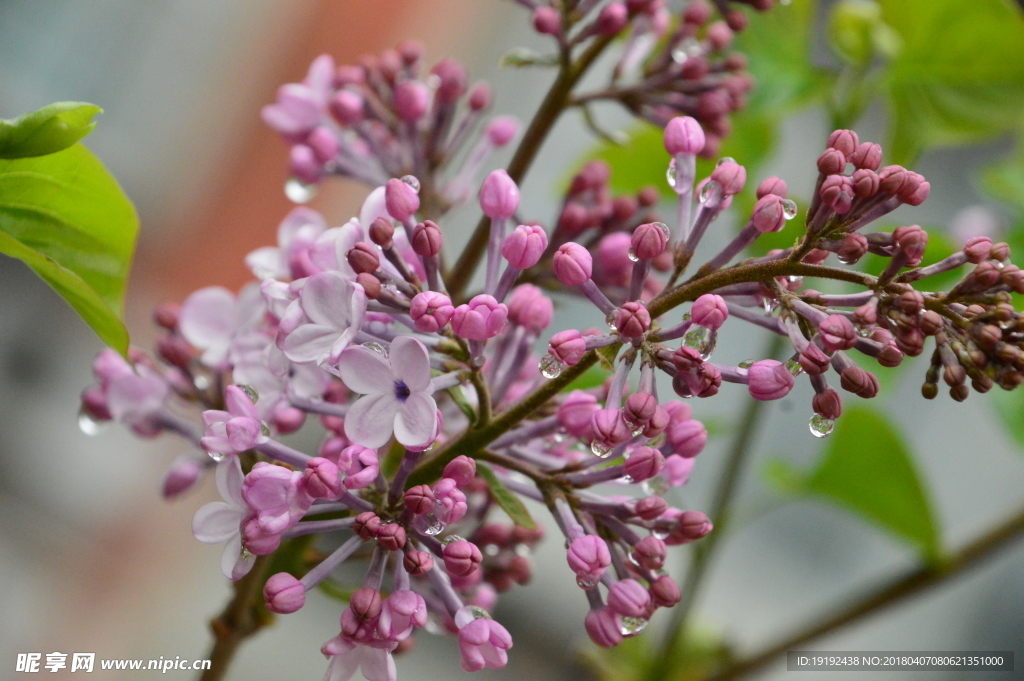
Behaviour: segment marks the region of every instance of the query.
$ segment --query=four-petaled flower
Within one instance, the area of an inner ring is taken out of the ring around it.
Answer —
[[[216,486],[224,501],[205,504],[195,513],[192,524],[193,535],[201,542],[209,544],[224,544],[221,562],[221,571],[228,578],[237,581],[247,574],[255,562],[255,556],[243,550],[240,528],[242,520],[250,514],[241,492],[244,477],[237,457],[232,456],[219,463],[215,474]]]

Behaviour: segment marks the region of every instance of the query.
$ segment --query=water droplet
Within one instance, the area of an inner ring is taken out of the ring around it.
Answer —
[[[792,275],[788,276],[788,278],[789,283],[797,284],[801,283],[803,281],[803,277],[798,275]]]
[[[762,307],[766,313],[772,313],[777,306],[777,301],[773,298],[765,295],[762,299]]]
[[[565,441],[567,436],[567,432],[564,428],[560,428],[559,430],[552,434],[551,438],[554,443],[559,444]]]
[[[797,204],[792,199],[784,199],[782,203],[784,218],[787,220],[791,220],[796,217],[798,210]]]
[[[402,182],[406,184],[410,187],[416,192],[419,193],[421,186],[419,180],[415,176],[411,175],[406,175],[400,178]]]
[[[225,454],[213,452],[207,452],[210,457],[213,461],[218,462],[218,463],[222,461],[226,458]]]
[[[628,560],[634,565],[639,567],[640,563],[638,562],[634,556],[634,555],[633,551],[628,551],[627,556]]]
[[[269,425],[265,422],[261,420],[261,431],[262,435],[266,437],[270,437],[272,433]]]
[[[378,343],[374,342],[369,342],[362,344],[364,347],[386,358],[388,357],[388,352],[386,348],[382,345]]]
[[[712,180],[708,180],[701,189],[699,196],[699,200],[702,204],[707,203],[713,196],[720,196],[722,188],[720,184]]]
[[[793,376],[799,376],[805,371],[798,361],[794,360],[789,360],[784,364]]]
[[[430,74],[425,81],[427,86],[431,89],[436,89],[441,85],[441,80],[439,76],[435,74]]]
[[[671,233],[670,229],[666,223],[662,222],[655,222],[650,224],[652,224],[660,229],[666,237],[666,238],[671,239]]]
[[[496,557],[500,552],[499,547],[493,544],[488,544],[484,546],[483,553],[490,557]]]
[[[856,263],[858,259],[851,257],[846,257],[842,255],[838,255],[837,258],[839,262],[843,264],[850,265]]]
[[[210,382],[209,378],[203,375],[198,375],[194,377],[193,383],[198,390],[207,390],[210,386]]]
[[[671,159],[666,172],[666,178],[668,185],[672,188],[676,188],[677,178],[677,171],[675,162],[674,158]]]
[[[247,548],[243,547],[241,553],[243,560],[248,560],[253,557],[253,555]]]
[[[247,396],[253,404],[257,403],[259,399],[259,393],[253,386],[245,384],[236,384],[236,387],[240,388]]]
[[[683,344],[698,351],[702,359],[706,361],[712,355],[717,343],[717,331],[710,331],[704,327],[698,326],[694,326],[684,337]]]
[[[564,369],[565,365],[550,353],[542,357],[539,363],[539,369],[542,375],[548,379],[553,379],[558,377]]]
[[[442,545],[446,546],[455,542],[460,541],[465,541],[464,537],[454,534],[447,536],[441,540]]]
[[[445,510],[443,504],[439,501],[437,501],[433,510],[415,518],[414,525],[418,532],[431,536],[435,536],[443,532],[448,525],[441,519],[445,517]]]
[[[824,417],[819,414],[815,414],[810,418],[809,427],[811,434],[818,438],[824,438],[831,434],[835,425],[835,421]]]
[[[645,494],[649,496],[654,495],[660,496],[667,492],[670,487],[667,480],[662,476],[658,475],[645,481],[640,485]]]
[[[631,428],[631,435],[634,437],[641,435],[645,429],[645,426],[642,424],[634,424]]]
[[[625,636],[636,635],[642,632],[646,627],[649,621],[647,618],[639,617],[620,617],[620,633]]]
[[[651,535],[663,541],[669,537],[670,533],[665,527],[657,526],[651,530]]]
[[[483,608],[475,605],[470,605],[470,611],[473,615],[474,619],[492,619],[489,613]]]
[[[593,454],[601,458],[605,458],[611,453],[613,448],[607,444],[599,440],[594,440],[591,444],[590,449]]]
[[[738,364],[739,368],[747,369],[751,367],[755,362],[756,360],[748,359],[743,361]]]
[[[627,252],[627,255],[630,260],[634,262],[638,262],[640,259],[635,253],[632,247],[630,247]]]
[[[83,410],[79,412],[78,423],[80,430],[86,435],[91,436],[95,436],[101,433],[109,423],[95,420]]]
[[[303,204],[311,200],[316,195],[316,185],[307,185],[295,178],[289,178],[285,184],[284,190],[287,198],[294,203]]]
[[[588,580],[581,576],[577,576],[576,583],[581,589],[588,590],[595,588],[597,586],[598,580]]]
[[[606,317],[606,323],[609,328],[613,333],[617,331],[616,321],[617,311],[611,311]]]

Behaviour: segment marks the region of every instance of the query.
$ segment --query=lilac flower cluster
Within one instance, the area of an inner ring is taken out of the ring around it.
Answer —
[[[280,223],[277,246],[258,249],[245,260],[257,279],[238,294],[214,286],[157,309],[159,363],[133,348],[127,359],[105,350],[93,365],[98,383],[83,394],[83,424],[117,419],[145,438],[173,431],[210,455],[178,459],[167,476],[164,495],[179,496],[211,468],[223,501],[206,504],[194,515],[193,532],[201,542],[224,545],[220,569],[231,580],[260,577],[267,609],[290,614],[347,559],[366,561],[365,576],[341,615],[339,633],[324,644],[329,681],[347,681],[359,668],[368,679],[395,679],[394,654],[410,648],[413,630],[431,625],[457,636],[464,670],[504,667],[513,639],[490,615],[499,594],[531,579],[530,550],[543,536],[518,498],[544,503],[567,544],[566,563],[590,607],[584,627],[595,644],[608,647],[642,631],[657,609],[674,607],[680,590],[664,569],[667,547],[699,540],[713,529],[706,514],[670,507],[664,493],[686,483],[709,435],[687,402],[660,398],[658,375],[683,399],[716,396],[724,383],[742,384],[755,400],[780,400],[806,374],[813,388],[811,432],[827,437],[843,407],[827,376],[834,369],[841,389],[866,399],[878,393],[878,380],[850,357],[854,350],[888,368],[923,351],[927,336],[936,346],[923,393],[934,398],[940,371],[955,400],[967,397],[967,377],[977,391],[1015,387],[1024,380],[1024,323],[1011,304],[1011,292],[1024,293],[1024,273],[1008,262],[1009,247],[978,237],[944,260],[922,267],[928,233],[914,225],[871,234],[863,229],[902,204],[919,205],[931,189],[923,177],[898,166],[881,167],[881,149],[844,129],[834,132],[818,162],[820,174],[801,238],[789,249],[734,262],[760,235],[781,230],[798,212],[782,179],[761,181],[752,215],[733,240],[682,281],[708,229],[746,185],[746,170],[732,159],[721,159],[710,176],[696,183],[696,157],[714,148],[715,124],[652,105],[652,117],[664,116],[669,183],[678,195],[672,228],[652,214],[656,190],[612,198],[606,165],[591,162],[574,178],[552,226],[519,223],[520,191],[509,173],[495,169],[478,185],[477,199],[488,224],[483,290],[464,299],[448,286],[442,255],[444,209],[469,195],[488,152],[516,134],[508,119],[494,119],[465,156],[457,156],[490,98],[483,85],[469,92],[467,110],[459,114],[466,73],[450,61],[420,81],[418,48],[409,44],[358,66],[336,68],[327,56],[316,59],[305,82],[285,86],[263,117],[292,144],[291,171],[306,186],[331,173],[357,176],[374,184],[358,216],[334,228],[316,211],[299,205]],[[665,11],[660,2],[607,3],[574,39],[561,32],[565,16],[530,1],[535,27],[565,43],[632,29],[626,56]],[[788,361],[767,358],[732,366],[711,362],[717,339],[737,319],[788,337],[793,350]],[[544,289],[587,300],[598,310],[601,328],[557,330],[539,360],[532,352],[553,321],[554,303]],[[300,567],[266,577],[253,568],[312,535],[319,550],[301,554]],[[315,456],[292,448],[281,440],[312,418],[323,428]],[[912,284],[970,263],[976,266],[946,293],[919,291]],[[697,80],[664,61],[649,40],[645,78]],[[668,50],[708,21],[707,6],[690,2]],[[572,381],[600,361],[611,375],[602,385],[571,391]],[[849,267],[868,253],[890,259],[877,278]],[[855,286],[852,292],[823,293],[803,287],[807,276]],[[580,2],[578,22],[599,4]],[[701,28],[711,46],[722,28]],[[844,268],[824,264],[833,253]]]

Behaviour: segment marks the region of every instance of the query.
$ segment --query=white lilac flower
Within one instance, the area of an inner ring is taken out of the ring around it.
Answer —
[[[218,464],[215,476],[217,488],[224,500],[223,502],[211,502],[201,507],[194,516],[192,524],[193,535],[201,542],[209,544],[224,544],[221,562],[221,571],[228,578],[237,581],[248,573],[255,561],[255,556],[243,551],[240,528],[242,520],[250,513],[241,494],[243,476],[240,463],[237,457],[232,456],[225,459]]]
[[[306,320],[287,332],[280,344],[281,349],[289,360],[299,363],[336,364],[342,352],[352,341],[362,324],[366,311],[366,296],[362,287],[337,272],[323,272],[308,278],[299,295],[299,304]]]

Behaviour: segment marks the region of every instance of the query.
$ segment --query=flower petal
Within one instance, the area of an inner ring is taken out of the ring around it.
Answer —
[[[179,328],[185,339],[194,346],[202,350],[223,346],[225,351],[232,335],[237,321],[238,311],[235,295],[223,287],[207,287],[193,293],[183,302],[179,318]]]
[[[241,490],[244,478],[240,462],[236,456],[230,456],[218,463],[215,475],[216,486],[223,499],[230,504],[239,509],[245,509],[246,505],[242,497]]]
[[[375,449],[384,445],[391,437],[400,403],[392,393],[361,396],[350,408],[345,419],[345,434],[352,441],[362,446]]]
[[[389,358],[395,378],[401,379],[412,392],[421,392],[428,389],[431,379],[431,371],[428,351],[422,342],[409,336],[399,336],[392,341]]]
[[[337,364],[338,374],[349,389],[355,392],[363,394],[393,394],[395,377],[388,361],[378,353],[361,346],[353,346],[346,349],[340,354]]]
[[[284,279],[288,277],[289,272],[283,252],[277,247],[261,247],[249,253],[245,258],[245,262],[254,276],[261,280],[272,279]]]
[[[376,648],[368,648],[364,653],[362,660],[361,670],[367,681],[396,681],[397,676],[395,663],[391,654],[388,650]]]
[[[387,212],[386,207],[385,195],[386,191],[384,186],[380,186],[371,191],[362,205],[359,218],[359,222],[365,229],[369,229],[375,219],[379,217],[383,217],[390,220],[390,216]]]
[[[417,447],[423,446],[430,443],[436,434],[437,426],[437,410],[435,400],[430,396],[422,392],[414,392],[401,405],[394,419],[394,430],[396,439],[403,445]],[[351,416],[350,411],[346,424]]]
[[[210,544],[218,544],[228,541],[233,535],[238,535],[242,514],[240,510],[222,502],[210,502],[199,508],[194,515],[192,523],[192,532],[196,539],[203,543]]]
[[[340,335],[340,331],[334,327],[317,324],[303,324],[285,336],[281,344],[281,349],[287,358],[294,362],[304,363],[311,362],[321,363],[328,358],[332,347]]]
[[[300,302],[304,311],[312,322],[341,329],[348,327],[349,307],[348,303],[353,291],[351,283],[346,281],[338,272],[322,272],[309,277],[300,294]]]

